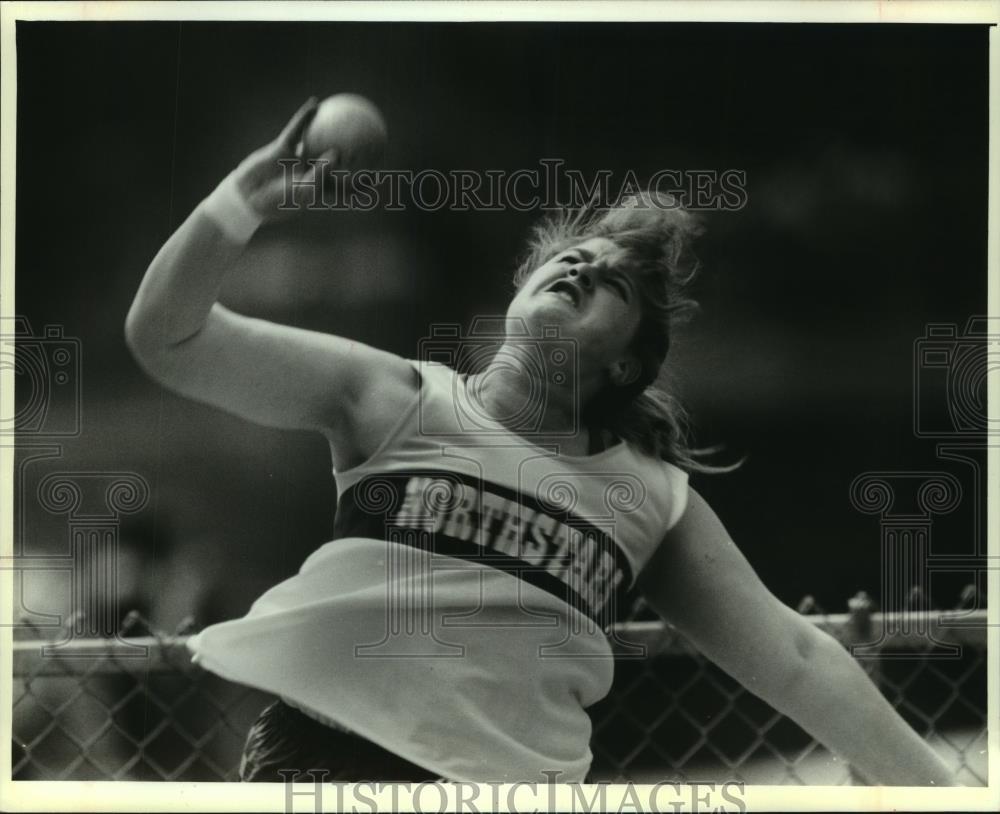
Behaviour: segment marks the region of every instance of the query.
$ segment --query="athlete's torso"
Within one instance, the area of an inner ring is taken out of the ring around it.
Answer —
[[[614,617],[621,590],[628,586],[686,505],[687,476],[680,470],[621,443],[592,456],[568,456],[511,433],[476,410],[465,390],[465,379],[444,365],[413,362],[421,374],[418,394],[383,443],[364,464],[336,474],[338,505],[334,539],[309,556],[298,575],[265,593],[243,619],[208,628],[191,645],[204,665],[229,678],[273,691],[305,709],[337,721],[414,762],[455,780],[543,780],[542,772],[557,771],[561,781],[583,780],[590,762],[590,723],[584,709],[608,693],[612,676],[611,650],[604,630]]]

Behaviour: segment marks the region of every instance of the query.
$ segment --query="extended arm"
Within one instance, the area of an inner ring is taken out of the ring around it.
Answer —
[[[708,657],[747,688],[793,720],[873,782],[882,785],[955,785],[956,781],[944,762],[900,717],[848,652],[838,642],[776,599],[762,583],[707,503],[692,489],[687,510],[640,575],[640,585],[650,604]]]
[[[332,335],[309,331],[236,314],[216,302],[223,280],[236,263],[257,226],[284,214],[279,208],[290,180],[278,161],[294,157],[295,147],[317,105],[311,99],[296,115],[277,139],[253,153],[193,212],[164,245],[148,269],[126,320],[126,339],[136,359],[153,378],[182,395],[217,406],[258,423],[282,428],[319,430],[329,437],[338,469],[356,463],[372,450],[414,389],[414,375],[409,365],[397,356]],[[311,167],[296,179],[307,183],[313,171]]]

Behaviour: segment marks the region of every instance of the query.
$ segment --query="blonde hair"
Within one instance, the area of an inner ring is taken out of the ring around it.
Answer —
[[[652,456],[666,460],[690,472],[727,472],[739,465],[713,466],[699,460],[717,449],[697,449],[691,444],[689,416],[678,400],[660,383],[674,327],[690,318],[699,306],[685,293],[699,266],[691,245],[704,229],[698,217],[682,209],[671,196],[645,191],[629,197],[614,208],[598,208],[593,202],[576,210],[562,210],[546,218],[532,230],[527,253],[514,274],[514,286],[519,289],[533,271],[565,249],[591,238],[605,237],[625,249],[632,260],[629,271],[640,294],[642,317],[629,349],[640,362],[639,378],[626,386],[609,386],[583,407],[583,419],[593,428],[608,431]]]

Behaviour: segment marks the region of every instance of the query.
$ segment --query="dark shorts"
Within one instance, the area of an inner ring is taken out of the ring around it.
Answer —
[[[300,782],[358,782],[375,781],[418,782],[438,780],[439,775],[422,768],[347,730],[324,725],[279,700],[268,706],[249,730],[240,766],[240,781],[263,782],[283,782],[295,778]],[[280,770],[291,770],[300,777],[279,774]],[[304,774],[311,770],[318,772],[311,777]]]

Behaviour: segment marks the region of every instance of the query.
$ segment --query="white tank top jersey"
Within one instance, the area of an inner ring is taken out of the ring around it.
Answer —
[[[483,416],[469,400],[465,377],[444,364],[411,361],[421,376],[418,393],[377,451],[361,466],[334,473],[339,494],[333,539],[308,556],[299,573],[262,594],[243,618],[210,626],[188,642],[197,663],[226,679],[271,692],[319,720],[333,721],[448,780],[583,782],[589,769],[591,724],[585,709],[609,693],[614,661],[606,632],[623,593],[687,505],[687,473],[621,442],[594,455],[566,456],[536,445]]]

